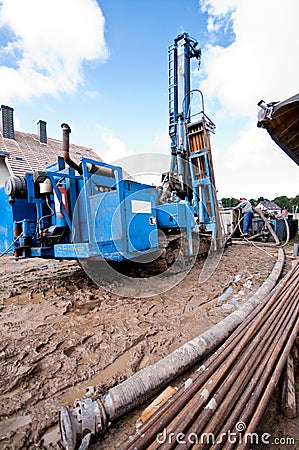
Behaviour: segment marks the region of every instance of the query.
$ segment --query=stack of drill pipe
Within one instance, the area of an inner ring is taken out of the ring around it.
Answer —
[[[164,405],[153,415],[131,436],[122,444],[116,450],[186,449],[190,448],[203,449],[248,449],[251,441],[244,438],[255,432],[258,423],[278,382],[279,378],[295,340],[299,327],[299,260],[277,286],[262,304],[258,306],[217,351],[210,356]],[[231,439],[230,436],[236,436],[238,441]]]

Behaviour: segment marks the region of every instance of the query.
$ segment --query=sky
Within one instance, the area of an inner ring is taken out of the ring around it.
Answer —
[[[170,142],[168,135],[168,47],[179,33],[186,32],[199,42],[202,52],[201,67],[192,66],[192,87],[203,91],[205,99],[205,111],[216,125],[216,133],[212,137],[212,150],[218,197],[274,198],[281,195],[293,197],[299,194],[298,167],[271,139],[266,130],[257,128],[258,102],[262,99],[267,102],[283,100],[297,93],[299,60],[297,29],[299,10],[299,0],[140,0],[2,0],[0,6],[0,103],[14,108],[15,130],[37,133],[37,122],[41,119],[47,122],[48,136],[61,139],[61,123],[66,122],[72,128],[71,142],[92,148],[104,161],[122,163],[138,161],[137,172],[145,175],[167,170]]]

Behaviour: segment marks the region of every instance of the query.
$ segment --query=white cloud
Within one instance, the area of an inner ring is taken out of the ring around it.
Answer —
[[[242,0],[201,0],[200,2],[201,8],[203,12],[207,12],[211,16],[223,16],[227,14],[232,10],[234,10],[238,3],[241,3]]]
[[[202,12],[208,12],[209,18],[208,16],[207,28],[209,32],[217,32],[222,26],[226,29],[229,22],[237,4],[238,0],[224,0],[220,1],[216,0],[201,0],[200,3]]]
[[[281,195],[285,195],[292,197],[298,194],[298,168],[294,162],[273,142],[266,130],[257,128],[255,120],[249,124],[240,134],[232,144],[225,149],[220,145],[213,147],[213,156],[216,180],[216,186],[219,192],[219,198],[228,197],[236,197],[257,198],[261,196],[271,199]]]
[[[295,94],[298,89],[297,75],[299,64],[299,53],[297,47],[297,31],[299,12],[299,2],[295,0],[286,0],[282,3],[278,0],[205,0],[200,3],[216,23],[229,15],[232,22],[232,27],[235,37],[234,42],[226,48],[219,46],[209,46],[205,51],[203,63],[207,74],[207,78],[202,85],[202,89],[210,96],[219,98],[223,106],[229,113],[251,116],[255,113],[256,104],[262,98],[269,101],[283,99]]]
[[[170,152],[159,152],[159,145],[165,150],[165,144],[169,139],[169,135],[163,135],[155,139],[156,145],[152,152],[137,153],[135,150],[129,149],[126,143],[122,140],[114,135],[113,131],[104,127],[100,124],[96,124],[96,128],[100,129],[100,144],[98,141],[98,150],[95,150],[103,160],[104,162],[116,165],[122,167],[124,171],[124,175],[132,177],[136,181],[151,185],[160,185],[161,181],[161,176],[163,172],[168,171],[170,163]]]
[[[34,96],[39,96],[44,93],[56,95],[60,92],[71,92],[75,90],[79,83],[83,82],[83,62],[97,59],[104,61],[108,58],[108,51],[104,37],[104,28],[105,20],[101,10],[95,0],[2,0],[0,14],[0,25],[2,29],[7,31],[7,35],[11,38],[2,49],[0,55],[0,63],[6,61],[0,67],[0,96],[3,101],[8,102],[14,98],[27,100]]]
[[[226,145],[221,143],[221,135],[215,138],[216,146],[213,150],[216,172],[216,182],[221,196],[242,195],[249,197],[263,196],[270,198],[280,195],[294,196],[298,194],[298,168],[271,139],[267,132],[256,127],[258,109],[257,104],[262,98],[265,102],[284,100],[298,92],[298,81],[299,53],[297,47],[297,25],[299,14],[299,2],[295,0],[286,0],[282,3],[278,0],[198,0],[203,11],[209,13],[207,26],[211,36],[210,44],[203,51],[203,69],[204,79],[200,85],[205,95],[208,114],[217,119],[218,130],[222,128]],[[222,46],[218,43],[213,46],[218,31],[222,30],[219,36],[222,38],[228,23],[230,24],[230,43]]]
[[[106,163],[112,163],[118,160],[135,154],[132,150],[128,150],[124,141],[114,136],[112,131],[105,128],[100,125],[96,125],[101,131],[101,139],[104,145],[103,150],[104,150],[100,155]]]
[[[168,132],[166,132],[154,138],[154,151],[158,151],[164,153],[170,153],[170,147],[171,141]]]

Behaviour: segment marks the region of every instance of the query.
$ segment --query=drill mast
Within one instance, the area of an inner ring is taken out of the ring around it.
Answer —
[[[203,97],[201,91],[197,89],[191,89],[191,59],[195,58],[200,65],[201,59],[201,51],[198,47],[198,42],[185,33],[176,37],[168,50],[169,96],[169,135],[171,139],[171,159],[169,177],[170,189],[183,199],[187,198],[189,202],[193,206],[195,215],[200,229],[211,232],[215,241],[221,237],[221,230],[216,193],[210,141],[210,132],[214,132],[216,125],[205,115]],[[201,110],[193,115],[191,111],[191,100],[196,93],[201,105]]]

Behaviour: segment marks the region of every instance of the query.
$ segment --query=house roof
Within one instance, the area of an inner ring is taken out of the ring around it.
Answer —
[[[265,128],[271,137],[294,162],[299,165],[299,135],[298,131],[299,125],[299,94],[297,94],[292,97],[280,102],[274,102],[261,106],[261,109],[258,114],[258,122],[257,126]]]
[[[46,145],[40,142],[37,134],[14,131],[14,139],[3,138],[3,134],[0,131],[0,155],[5,156],[6,158],[6,164],[11,175],[24,175],[35,170],[45,170],[46,166],[55,162],[56,162],[58,156],[62,156],[62,141],[48,137]],[[70,144],[70,156],[78,165],[80,162],[80,156],[101,161],[103,160],[90,148],[81,146],[74,144]]]
[[[265,201],[261,201],[257,206],[259,209],[262,205],[265,209],[270,210],[274,210],[281,211],[281,209],[275,202],[266,200]]]

